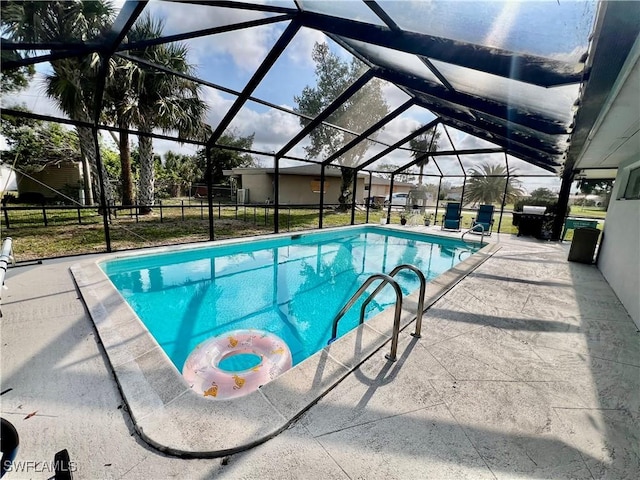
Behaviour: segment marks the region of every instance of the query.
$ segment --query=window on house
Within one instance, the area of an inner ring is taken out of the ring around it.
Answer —
[[[311,181],[311,189],[313,193],[320,193],[321,182],[320,179],[315,179]],[[329,184],[329,182],[325,180],[324,187],[324,192],[326,195]]]
[[[636,168],[630,171],[623,198],[628,199],[640,199],[640,167],[636,167]]]

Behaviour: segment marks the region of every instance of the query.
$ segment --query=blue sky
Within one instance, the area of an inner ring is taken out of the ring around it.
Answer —
[[[513,2],[435,1],[382,1],[381,4],[398,24],[406,28],[449,38],[565,60],[576,61],[585,49],[585,43],[593,20],[594,2],[546,1]],[[195,67],[197,76],[222,86],[241,91],[285,28],[286,21],[188,41],[190,60]],[[294,96],[300,93],[305,85],[315,85],[311,51],[314,43],[329,40],[321,33],[303,27],[252,95],[291,109],[295,106]],[[165,22],[165,33],[172,34],[262,18],[273,14],[232,9],[157,1],[148,3],[147,10]],[[239,113],[232,125],[242,135],[255,134],[254,148],[267,152],[276,151],[302,128],[297,117],[250,102]],[[392,143],[433,118],[429,111],[415,107],[390,124],[379,136],[379,140]],[[331,1],[319,3],[302,2],[305,7],[326,13],[338,12],[351,18],[381,23],[361,1]],[[12,99],[3,99],[5,106],[13,101],[23,102],[37,113],[60,114],[42,92],[42,78],[38,75],[29,89]],[[494,88],[506,101],[523,102],[521,91],[509,92],[493,79],[459,70],[459,81],[471,88]],[[215,127],[235,98],[212,88],[203,88],[202,95],[209,106],[207,121]],[[554,89],[554,101],[548,107],[571,115],[570,106],[577,93],[577,86]],[[449,130],[456,148],[477,148],[488,144],[460,132]],[[383,91],[388,103],[394,108],[408,97],[395,86],[385,85]],[[170,150],[192,153],[196,148],[158,140],[153,144],[157,154]],[[518,165],[520,173],[543,174],[547,172],[512,158],[509,165]],[[527,190],[547,185],[554,189],[559,182],[546,179],[527,180]],[[331,41],[332,51],[347,59],[352,58],[349,53]],[[537,92],[524,85],[530,102],[538,102]],[[301,144],[290,153],[304,158]],[[276,2],[292,8],[294,2]],[[484,160],[494,162],[497,158],[488,156]],[[405,155],[400,154],[395,157],[401,162]],[[394,157],[390,156],[388,163],[394,163]]]

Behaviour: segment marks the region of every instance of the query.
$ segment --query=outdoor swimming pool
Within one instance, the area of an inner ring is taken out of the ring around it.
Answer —
[[[402,261],[416,264],[432,281],[427,284],[423,303],[426,309],[501,248],[495,243],[486,244],[477,253],[469,254],[480,245],[467,246],[456,240],[422,234],[398,227],[370,225],[342,227],[298,234],[223,240],[208,244],[159,247],[144,251],[120,252],[74,264],[70,269],[99,337],[137,432],[146,442],[162,451],[187,457],[222,456],[247,449],[277,435],[342,380],[392,340],[393,307],[377,313],[390,298],[376,297],[380,305],[370,304],[372,318],[326,346],[327,334],[319,340],[297,340],[297,336],[318,328],[329,333],[334,313],[351,294],[347,289],[355,289],[369,273],[389,272]],[[195,343],[228,329],[246,325],[261,327],[276,318],[287,323],[277,329],[296,348],[296,340],[309,352],[308,343],[322,348],[302,362],[303,350],[295,351],[297,365],[240,397],[215,400],[195,390],[182,374],[179,364]],[[404,300],[399,327],[403,328],[414,322],[420,292],[411,273],[396,276],[405,291],[412,291]],[[409,354],[415,338],[403,333],[398,356]],[[147,296],[152,300],[139,310],[128,297]],[[423,339],[434,326],[428,314],[422,329]],[[149,314],[159,325],[147,327],[142,321]],[[340,333],[356,323],[353,317],[350,325],[341,323]],[[336,287],[343,277],[351,280],[342,287]],[[222,325],[213,324],[215,318],[223,318]],[[233,286],[227,292],[225,278]],[[121,285],[118,291],[112,278]]]
[[[336,314],[370,275],[389,271],[403,263],[416,265],[429,281],[447,270],[479,248],[479,244],[468,244],[458,240],[369,226],[338,231],[311,232],[293,236],[190,249],[103,261],[100,266],[177,368],[181,370],[186,358],[196,345],[213,336],[237,329],[258,329],[273,333],[285,340],[293,355],[293,365],[297,364],[326,346],[331,334],[332,321]],[[366,318],[379,313],[395,301],[394,291],[389,285],[371,302]],[[340,322],[339,336],[357,326],[361,304],[366,298],[365,294]],[[400,272],[396,278],[405,295],[420,287],[413,272]],[[230,371],[244,368],[239,355],[237,364],[226,365]]]

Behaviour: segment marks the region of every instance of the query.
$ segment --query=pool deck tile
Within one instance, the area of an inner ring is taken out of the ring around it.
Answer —
[[[418,346],[421,340],[407,334],[403,333],[399,342],[397,362],[389,362],[385,356],[388,352],[388,348],[377,351],[369,360],[361,365],[350,375],[337,385],[330,395],[333,400],[329,401],[321,399],[315,407],[307,412],[300,421],[316,437],[331,432],[363,424],[442,403],[441,399],[435,390],[429,383],[430,379],[452,380],[451,376],[429,352]],[[420,365],[420,368],[411,368],[409,364]]]
[[[274,381],[268,383],[260,388],[261,393],[266,397],[276,410],[282,414],[284,418],[290,420],[295,418],[316,402],[319,398],[349,373],[350,369],[333,359],[325,349],[299,363],[295,368],[282,374]]]
[[[374,421],[335,431],[316,438],[330,455],[342,466],[350,478],[405,479],[430,478],[446,479],[450,478],[476,480],[495,478],[444,404],[437,404],[400,415],[390,416]]]
[[[390,336],[381,333],[371,328],[368,324],[364,324],[349,332],[342,336],[339,342],[334,342],[323,349],[335,360],[339,363],[351,369],[355,368],[363,362],[379,349],[381,345],[390,340]]]
[[[489,240],[503,247],[441,298],[431,285],[435,302],[425,314],[422,339],[411,338],[412,324],[400,334],[397,363],[387,363],[388,339],[375,333],[389,328],[389,317],[352,334],[348,344],[333,344],[309,362],[301,377],[271,383],[238,402],[212,402],[166,381],[180,372],[158,368],[162,354],[142,341],[129,357],[122,354],[113,367],[102,348],[117,349],[117,338],[132,343],[138,339],[118,296],[110,295],[99,274],[76,275],[77,282],[94,293],[84,298],[96,321],[96,328],[77,293],[68,268],[98,256],[46,261],[42,264],[9,269],[3,298],[1,414],[16,426],[21,438],[17,461],[52,462],[54,453],[66,447],[77,467],[74,478],[140,479],[153,478],[464,478],[523,479],[546,478],[635,479],[640,468],[640,334],[596,267],[566,262],[569,244],[554,244],[496,234]],[[10,472],[7,478],[49,479],[51,471]],[[142,389],[141,404],[128,406],[119,390]],[[225,458],[178,458],[182,451],[209,454],[213,444]],[[317,384],[334,385],[318,402],[311,393]],[[237,445],[265,441],[248,450],[232,454]],[[290,425],[284,416],[296,414],[306,412]],[[387,345],[369,355],[378,339]],[[361,364],[355,349],[370,357]]]

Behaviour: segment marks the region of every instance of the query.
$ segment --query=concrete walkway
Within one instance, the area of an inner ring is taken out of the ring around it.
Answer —
[[[494,236],[504,247],[427,311],[421,340],[402,333],[397,363],[387,363],[384,348],[332,390],[289,429],[252,450],[221,459],[181,459],[164,455],[145,444],[135,433],[91,321],[77,292],[68,268],[79,258],[47,261],[42,265],[10,269],[3,297],[1,387],[1,416],[13,422],[20,436],[19,460],[24,471],[9,473],[6,478],[50,479],[54,453],[66,447],[75,465],[74,478],[262,478],[505,478],[639,478],[640,456],[640,334],[596,267],[566,262],[567,246]],[[225,429],[225,419],[211,418],[211,429]]]

